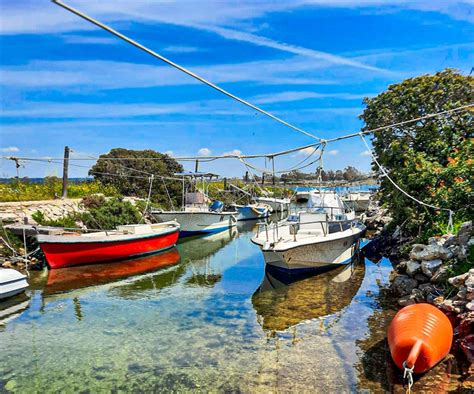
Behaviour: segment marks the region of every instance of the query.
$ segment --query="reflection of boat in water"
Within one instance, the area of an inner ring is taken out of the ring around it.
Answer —
[[[357,263],[337,268],[326,273],[312,276],[288,276],[270,266],[266,266],[264,278],[260,286],[252,296],[252,305],[260,317],[261,324],[265,330],[271,330],[282,331],[303,321],[334,314],[340,311],[350,303],[357,292],[364,278],[365,268],[364,264]]]
[[[14,319],[18,317],[25,311],[29,308],[30,298],[25,294],[22,294],[15,296],[1,302],[0,307],[0,326],[4,325]]]
[[[108,263],[66,268],[59,270],[50,270],[49,272],[44,294],[50,294],[107,283],[116,280],[139,274],[150,272],[165,267],[177,264],[180,260],[180,255],[176,248],[173,248],[161,253],[136,259],[123,261],[112,264]]]
[[[231,241],[238,233],[236,227],[232,227],[227,230],[204,237],[184,239],[178,243],[178,248],[184,262],[192,260],[193,261],[203,260],[211,256]]]

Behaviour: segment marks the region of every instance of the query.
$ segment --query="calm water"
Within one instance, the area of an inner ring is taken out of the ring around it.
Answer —
[[[381,289],[386,285],[391,267],[387,260],[376,265],[368,261],[289,284],[287,279],[266,271],[260,249],[250,242],[252,224],[247,224],[238,231],[184,242],[168,253],[137,260],[132,264],[107,265],[105,274],[99,267],[61,270],[31,274],[32,288],[27,297],[16,299],[16,310],[0,323],[0,391],[27,392],[71,392],[176,390],[229,391],[260,392],[316,389],[325,390],[385,390],[387,354],[383,344],[386,326],[394,311],[381,308]]]

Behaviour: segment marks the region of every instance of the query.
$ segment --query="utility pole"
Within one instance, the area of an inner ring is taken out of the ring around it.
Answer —
[[[63,172],[63,176],[62,193],[62,197],[63,199],[67,198],[68,177],[68,170],[69,158],[70,148],[66,145],[64,151]]]

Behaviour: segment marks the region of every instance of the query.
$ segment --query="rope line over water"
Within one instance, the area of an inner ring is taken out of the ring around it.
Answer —
[[[174,62],[121,33],[76,9],[58,0],[52,0],[52,2],[58,5],[80,17],[117,37],[167,64],[201,82],[221,93],[233,99],[282,124],[298,132],[314,139],[320,140],[322,139],[290,123],[285,121],[280,118],[233,94],[180,65]]]

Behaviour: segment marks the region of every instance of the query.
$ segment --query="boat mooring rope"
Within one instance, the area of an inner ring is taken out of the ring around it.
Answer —
[[[362,140],[371,156],[373,160],[376,164],[385,177],[401,192],[406,196],[421,205],[437,210],[448,212],[449,217],[448,219],[447,232],[450,233],[453,231],[453,210],[446,208],[439,207],[431,204],[426,203],[414,197],[404,190],[390,177],[388,173],[385,169],[379,162],[375,156],[373,152],[372,148],[370,148],[365,138],[363,132],[359,133]]]

